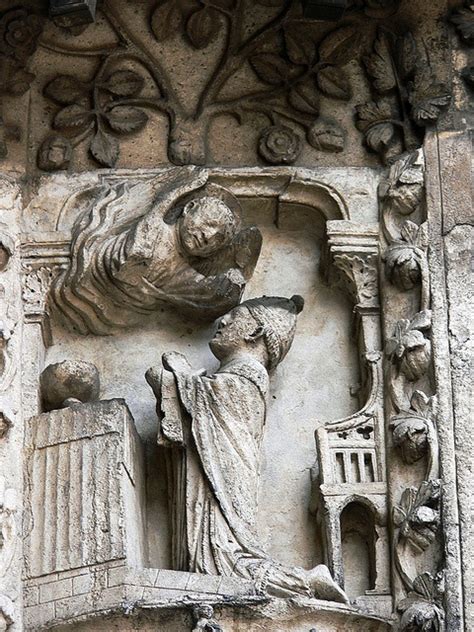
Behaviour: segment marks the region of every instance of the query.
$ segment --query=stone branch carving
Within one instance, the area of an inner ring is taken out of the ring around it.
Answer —
[[[239,302],[246,283],[253,273],[261,249],[261,234],[256,227],[241,228],[239,201],[224,188],[206,183],[205,177],[194,171],[183,173],[179,171],[158,178],[158,184],[150,182],[133,186],[104,186],[84,192],[79,203],[86,205],[73,227],[70,266],[53,282],[50,298],[50,306],[69,326],[73,325],[80,333],[108,334],[116,327],[132,324],[164,303],[179,308],[182,313],[209,320],[223,314]]]
[[[345,148],[346,131],[335,120],[319,115],[326,99],[351,101],[352,87],[345,66],[351,61],[365,59],[368,74],[380,99],[358,107],[358,126],[364,133],[368,147],[386,159],[420,145],[420,128],[436,120],[442,108],[449,103],[450,95],[435,79],[427,59],[421,59],[412,34],[402,38],[383,29],[377,36],[374,25],[396,13],[399,2],[395,0],[380,2],[353,2],[346,12],[347,24],[322,35],[319,22],[303,21],[301,3],[295,1],[263,2],[254,28],[249,31],[245,18],[251,4],[241,0],[228,0],[213,2],[194,0],[160,0],[151,14],[150,29],[157,44],[165,46],[178,36],[188,48],[198,52],[219,45],[221,50],[209,54],[209,72],[198,93],[187,99],[179,96],[171,75],[164,70],[152,45],[144,45],[110,1],[98,8],[116,38],[116,45],[108,43],[86,52],[42,39],[42,47],[59,54],[96,56],[98,63],[87,81],[68,75],[58,75],[44,87],[44,95],[60,107],[52,119],[55,132],[45,138],[38,152],[38,165],[45,170],[66,169],[76,147],[86,142],[91,157],[102,166],[115,166],[120,154],[120,141],[129,135],[139,133],[147,126],[150,111],[161,114],[169,120],[168,157],[173,164],[204,164],[208,156],[208,132],[214,117],[230,114],[239,124],[255,123],[260,127],[256,148],[261,159],[270,164],[292,164],[299,157],[305,142],[319,151],[340,152]],[[242,71],[252,74],[256,87],[247,90],[242,80],[236,88],[234,79]],[[404,52],[400,66],[394,50],[399,44]],[[366,55],[373,42],[374,53]],[[361,11],[374,20],[368,22]]]
[[[159,442],[168,447],[169,461],[170,508],[172,516],[173,556],[175,568],[208,574],[233,575],[254,581],[259,592],[281,596],[304,595],[345,602],[346,596],[332,578],[326,566],[320,565],[309,571],[294,567],[286,567],[271,559],[259,546],[255,531],[260,452],[265,422],[270,371],[282,361],[290,348],[295,334],[297,314],[303,307],[303,299],[295,295],[292,299],[265,297],[244,302],[222,318],[209,348],[220,362],[220,368],[210,376],[192,369],[183,355],[172,352],[163,355],[164,370],[149,369],[146,377],[156,396],[159,419]]]
[[[387,248],[384,254],[386,277],[401,292],[411,292],[414,299],[412,305],[419,304],[419,311],[414,310],[396,322],[392,335],[386,339],[385,346],[389,425],[395,446],[399,448],[403,460],[408,466],[426,457],[425,481],[405,489],[398,504],[393,505],[394,539],[394,558],[396,570],[408,597],[398,603],[397,608],[401,615],[400,629],[404,631],[423,629],[441,631],[444,626],[442,595],[434,590],[435,581],[429,573],[417,575],[414,557],[427,549],[435,539],[440,525],[441,482],[439,478],[439,452],[437,430],[436,396],[427,395],[424,389],[429,388],[432,359],[430,336],[432,314],[430,310],[430,289],[427,264],[427,249],[426,224],[405,219],[409,214],[421,221],[424,214],[424,162],[422,152],[418,151],[403,156],[393,164],[379,188],[383,232],[387,242]]]

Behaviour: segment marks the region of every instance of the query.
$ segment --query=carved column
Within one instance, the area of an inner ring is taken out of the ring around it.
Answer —
[[[373,521],[372,542],[374,549],[374,577],[372,585],[358,601],[370,604],[381,612],[390,610],[389,559],[387,524],[384,421],[383,408],[383,384],[381,368],[381,334],[379,292],[379,238],[377,225],[365,226],[346,221],[328,221],[327,226],[327,244],[323,263],[328,282],[339,284],[348,292],[354,303],[355,331],[361,362],[361,377],[365,383],[360,410],[350,417],[322,425],[315,431],[319,470],[317,496],[327,554],[327,561],[338,582],[344,584],[341,523],[342,511],[352,503],[365,508]]]
[[[449,587],[449,597],[446,601],[446,617],[447,629],[471,629],[474,625],[474,609],[471,597],[474,590],[474,576],[472,570],[472,552],[474,547],[472,477],[474,469],[474,452],[472,448],[472,264],[472,240],[473,236],[472,203],[473,198],[472,155],[473,137],[472,128],[464,131],[447,131],[429,134],[425,144],[427,168],[427,214],[429,222],[429,264],[432,293],[433,327],[432,336],[435,378],[438,401],[438,425],[441,475],[443,479],[442,522],[446,542],[445,547],[446,583]]]
[[[23,421],[21,379],[22,356],[21,345],[22,329],[20,273],[19,230],[17,220],[20,207],[19,188],[5,176],[0,176],[0,183],[0,535],[0,629],[4,630],[19,631],[23,629],[22,622],[21,583],[22,561],[21,517],[22,495],[22,474],[21,455],[23,440]]]

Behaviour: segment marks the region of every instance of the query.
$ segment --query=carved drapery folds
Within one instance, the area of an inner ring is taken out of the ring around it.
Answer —
[[[78,217],[72,230],[71,259],[69,266],[54,280],[50,295],[50,307],[57,312],[65,323],[81,333],[107,334],[117,327],[131,325],[165,303],[204,320],[212,320],[237,304],[256,265],[261,247],[261,235],[256,227],[241,228],[240,204],[230,192],[216,185],[207,185],[205,176],[188,172],[172,174],[160,178],[158,191],[154,181],[136,185],[130,189],[121,185],[113,187],[107,185],[85,192],[84,209]]]
[[[255,537],[260,450],[265,422],[269,383],[269,372],[282,361],[290,349],[296,331],[296,316],[304,305],[300,295],[290,298],[266,297],[245,301],[222,318],[209,348],[221,363],[218,371],[208,375],[193,370],[182,354],[172,352],[162,356],[163,370],[150,369],[146,376],[157,398],[157,410],[160,421],[158,437],[160,443],[171,449],[168,466],[170,491],[174,562],[176,569],[211,574],[230,575],[254,581],[259,593],[280,596],[301,595],[344,602],[347,598],[331,577],[327,568],[320,565],[308,571],[278,563],[263,551]]]

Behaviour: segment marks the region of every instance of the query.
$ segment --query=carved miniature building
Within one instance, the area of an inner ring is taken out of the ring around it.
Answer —
[[[472,432],[468,405],[471,380],[469,242],[472,225],[472,3],[467,1],[349,0],[342,2],[275,0],[174,0],[42,2],[3,0],[0,15],[0,631],[123,631],[316,632],[350,631],[451,632],[474,629],[472,605]]]

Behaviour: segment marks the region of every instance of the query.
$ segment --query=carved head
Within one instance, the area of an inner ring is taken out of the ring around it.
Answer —
[[[295,295],[290,299],[279,297],[264,297],[248,300],[233,309],[220,320],[218,328],[213,339],[210,343],[210,347],[214,355],[221,361],[240,351],[247,352],[254,350],[260,352],[264,351],[264,361],[268,369],[272,370],[283,360],[290,348],[295,335],[297,315],[303,309],[304,301],[301,296]]]
[[[208,257],[230,244],[237,231],[239,224],[239,219],[231,209],[223,200],[213,196],[205,196],[187,202],[184,207],[178,223],[180,239],[182,245],[188,255],[198,257]]]

